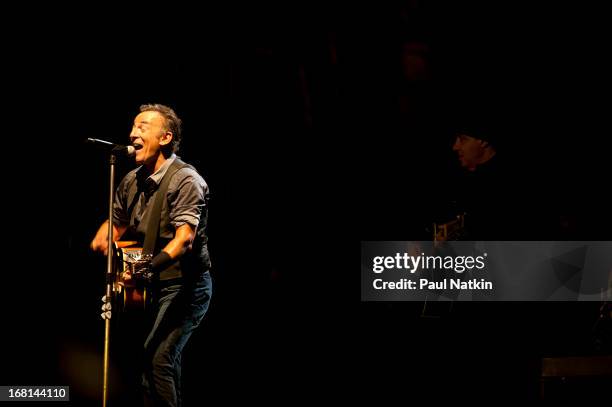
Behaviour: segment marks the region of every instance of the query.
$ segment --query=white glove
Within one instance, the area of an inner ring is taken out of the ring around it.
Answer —
[[[102,308],[101,308],[103,312],[101,314],[102,319],[106,320],[107,319],[111,319],[111,308],[112,308],[110,300],[107,300],[107,298],[105,294],[102,298],[102,302],[103,302]]]

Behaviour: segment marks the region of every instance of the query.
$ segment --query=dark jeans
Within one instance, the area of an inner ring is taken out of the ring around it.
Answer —
[[[186,281],[181,285],[169,285],[161,283],[157,290],[157,304],[155,320],[152,329],[145,342],[144,349],[145,361],[142,381],[146,406],[181,406],[181,354],[184,347],[191,334],[199,325],[208,308],[212,292],[211,275],[207,272],[190,281]]]

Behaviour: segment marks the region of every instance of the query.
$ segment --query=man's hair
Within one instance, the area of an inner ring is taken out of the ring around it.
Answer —
[[[153,111],[160,113],[164,117],[165,125],[165,130],[171,132],[173,136],[170,145],[168,149],[175,153],[178,151],[181,140],[182,121],[171,107],[160,104],[144,104],[140,106],[140,112]]]

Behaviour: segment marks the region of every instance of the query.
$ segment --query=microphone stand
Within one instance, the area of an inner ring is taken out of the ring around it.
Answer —
[[[108,242],[107,259],[106,282],[106,301],[111,302],[113,291],[114,272],[113,265],[113,239],[114,221],[113,217],[114,195],[114,189],[115,167],[117,160],[116,154],[120,151],[113,149],[111,152],[109,162],[110,171],[109,178],[109,204],[108,227]],[[103,360],[103,407],[106,407],[107,403],[108,375],[109,353],[110,325],[110,317],[105,319],[104,357]]]

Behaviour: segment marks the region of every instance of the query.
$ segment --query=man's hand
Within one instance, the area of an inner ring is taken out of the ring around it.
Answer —
[[[97,232],[94,238],[90,244],[90,248],[94,251],[104,253],[104,255],[108,255],[108,221],[105,221],[100,227]],[[119,226],[113,225],[113,241],[117,241],[123,234],[127,228],[124,226]]]
[[[96,252],[101,252],[107,255],[108,251],[108,232],[105,227],[100,229],[95,236],[90,245],[91,249]]]

